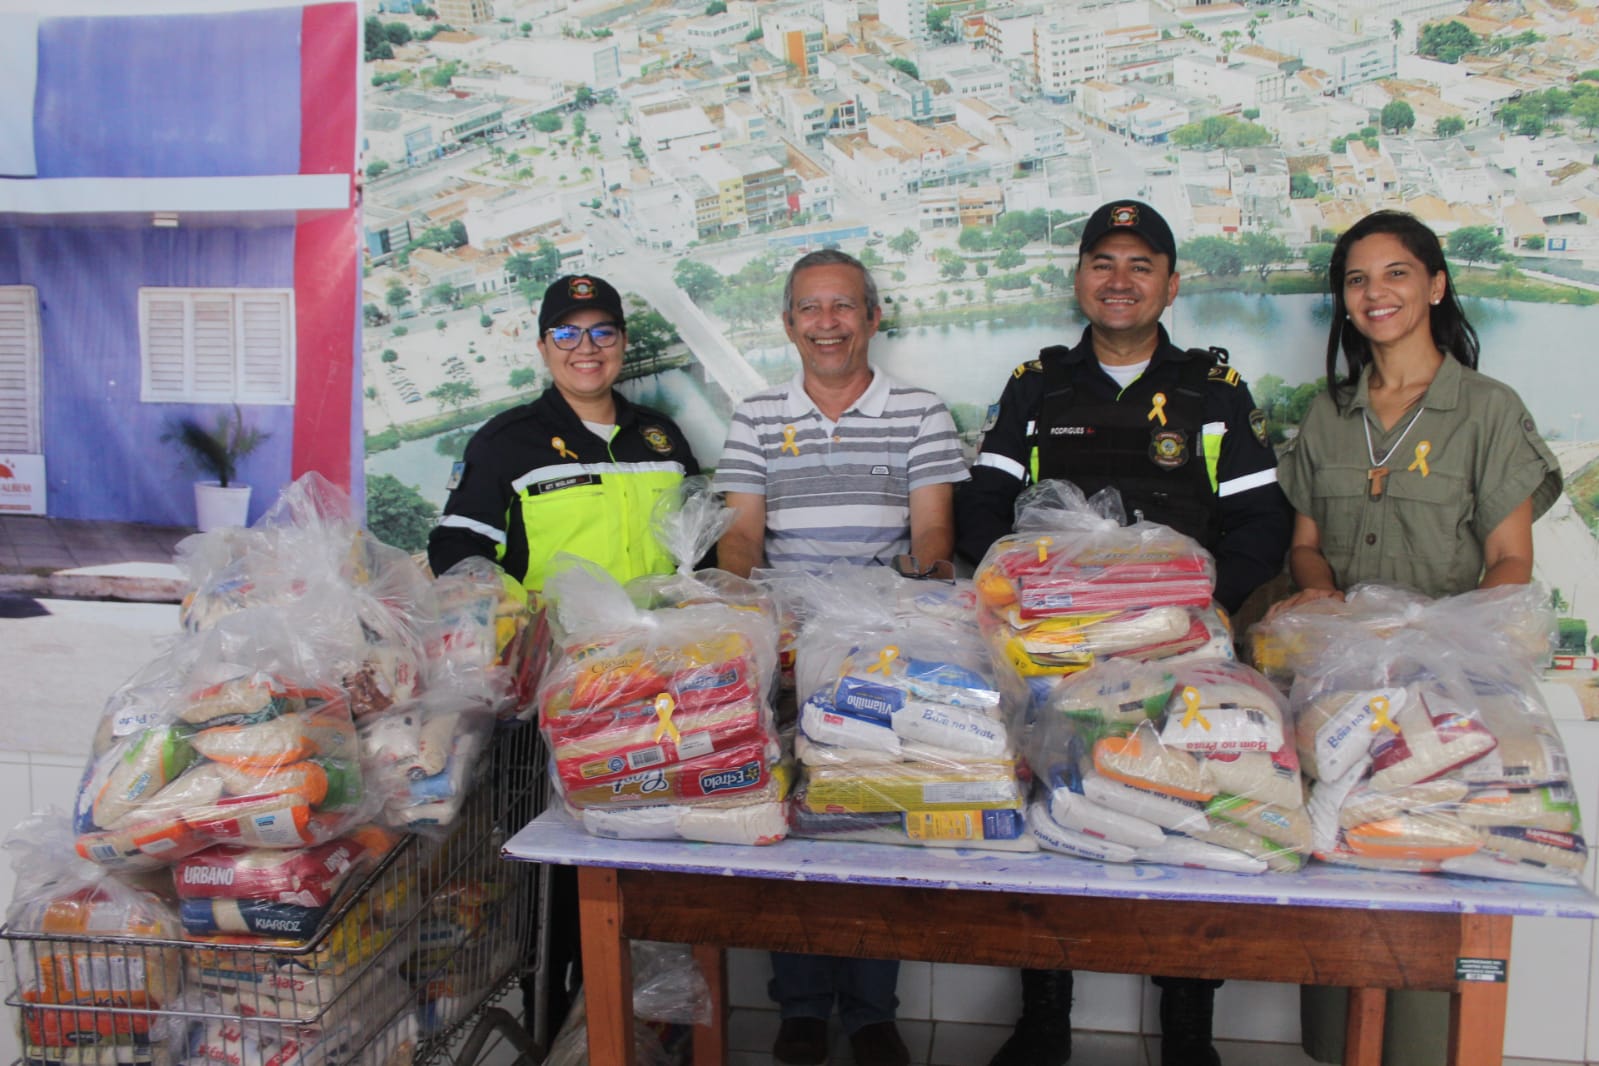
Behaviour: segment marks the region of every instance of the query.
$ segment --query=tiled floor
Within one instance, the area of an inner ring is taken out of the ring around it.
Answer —
[[[194,531],[188,528],[153,526],[130,523],[73,520],[36,516],[0,515],[0,573],[23,573],[42,574],[59,570],[133,562],[167,563],[171,561],[176,544]]]
[[[1010,1026],[907,1020],[900,1021],[900,1032],[911,1053],[914,1066],[983,1066],[1011,1031]],[[1072,1066],[1159,1066],[1159,1037],[1079,1030],[1073,1034]],[[779,1022],[775,1011],[744,1009],[734,1011],[729,1020],[729,1066],[773,1066],[769,1050]],[[1216,1045],[1226,1066],[1314,1066],[1315,1061],[1296,1046],[1285,1044],[1218,1041]],[[853,1063],[847,1038],[835,1028],[830,1066],[849,1066]]]

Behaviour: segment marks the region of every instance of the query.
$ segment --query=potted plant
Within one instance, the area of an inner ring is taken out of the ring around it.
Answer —
[[[211,479],[196,481],[194,487],[198,530],[205,532],[229,526],[242,526],[247,523],[251,486],[236,484],[237,464],[251,454],[271,436],[268,432],[245,424],[240,406],[234,404],[230,415],[226,412],[219,414],[212,428],[190,417],[177,421],[162,440],[176,442],[184,448],[192,464],[204,475],[210,475]]]

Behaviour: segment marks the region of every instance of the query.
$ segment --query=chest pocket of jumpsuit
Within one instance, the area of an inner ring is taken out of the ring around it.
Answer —
[[[1370,485],[1365,467],[1323,467],[1315,471],[1311,484],[1312,516],[1317,524],[1324,553],[1337,569],[1346,563],[1360,537],[1364,535],[1363,525],[1366,515]]]
[[[1435,463],[1426,477],[1395,462],[1396,469],[1386,480],[1385,491],[1391,498],[1386,528],[1378,532],[1388,537],[1388,553],[1403,553],[1417,562],[1436,559],[1440,565],[1449,565],[1462,550],[1461,544],[1474,546],[1465,550],[1480,554],[1471,522],[1475,509],[1475,495],[1466,477],[1440,471]]]
[[[616,528],[616,507],[601,474],[589,475],[589,480],[555,487],[551,482],[537,483],[523,490],[519,502],[529,555],[526,585],[541,588],[554,555],[566,552],[589,559],[615,575],[622,561],[622,541]]]

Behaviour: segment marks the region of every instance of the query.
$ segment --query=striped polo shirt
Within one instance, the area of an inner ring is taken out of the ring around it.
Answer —
[[[784,385],[749,396],[735,411],[713,486],[719,491],[760,495],[766,498],[766,565],[775,569],[816,569],[841,560],[857,564],[885,563],[910,549],[909,493],[921,487],[963,481],[969,477],[949,411],[932,392],[898,383],[881,370],[875,370],[872,383],[836,423],[828,422],[805,392],[802,373]]]

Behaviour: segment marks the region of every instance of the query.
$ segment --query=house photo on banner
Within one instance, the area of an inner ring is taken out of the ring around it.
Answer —
[[[360,12],[358,3],[257,0],[251,4],[119,3],[41,0],[0,10],[0,512],[188,527],[196,523],[196,482],[212,476],[196,466],[174,432],[182,421],[256,440],[232,476],[254,490],[248,518],[257,518],[285,484],[313,469],[359,497],[362,490],[360,420],[356,154]]]

